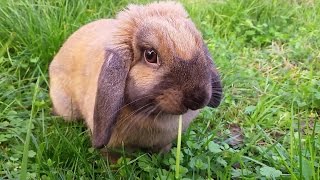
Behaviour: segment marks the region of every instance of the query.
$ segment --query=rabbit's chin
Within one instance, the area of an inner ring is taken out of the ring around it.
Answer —
[[[188,109],[184,107],[180,108],[173,108],[167,107],[163,107],[162,110],[164,113],[169,114],[176,115],[180,115],[185,113],[189,110]]]

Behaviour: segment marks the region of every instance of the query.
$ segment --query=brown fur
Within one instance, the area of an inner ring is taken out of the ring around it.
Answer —
[[[140,39],[135,39],[144,36],[144,38],[149,44],[151,41],[153,46],[164,54],[167,55],[174,53],[170,50],[175,50],[179,57],[186,60],[191,58],[193,52],[199,51],[202,47],[202,40],[200,34],[196,29],[193,23],[191,23],[187,13],[184,9],[181,4],[174,2],[159,2],[143,6],[141,5],[130,5],[126,10],[119,13],[116,18],[120,23],[119,31],[116,34],[114,41],[117,44],[122,47],[126,45],[130,47],[135,47]]]
[[[183,114],[183,128],[185,130],[198,113],[200,108],[206,105],[217,106],[221,98],[221,86],[218,74],[213,65],[211,57],[203,42],[200,34],[184,9],[178,2],[159,2],[143,6],[137,5],[131,5],[125,10],[119,13],[115,19],[106,19],[93,22],[82,27],[67,40],[54,58],[49,68],[50,80],[50,94],[56,113],[68,120],[83,118],[93,134],[93,145],[99,148],[105,145],[109,147],[119,147],[123,144],[129,148],[145,148],[157,151],[166,151],[171,145],[171,141],[177,136],[177,120],[179,114]],[[145,62],[143,53],[145,48],[154,48],[158,54],[160,65],[152,66]]]

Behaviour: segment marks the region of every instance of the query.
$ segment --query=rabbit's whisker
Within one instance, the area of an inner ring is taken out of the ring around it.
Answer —
[[[135,100],[131,102],[126,104],[117,110],[118,111],[113,112],[112,116],[113,116],[118,113],[126,107],[127,107],[131,104],[133,104],[133,103],[146,98],[151,96],[153,95],[147,95],[145,96],[144,96]],[[140,109],[139,107],[138,111]],[[111,107],[110,105],[109,107]]]
[[[134,115],[138,113],[143,111],[145,107],[146,109],[147,107],[152,105],[152,103],[149,103],[135,110],[127,116],[125,118],[121,119],[119,119],[119,124],[120,122],[119,126],[123,126],[125,124],[131,124],[125,121],[128,119],[132,119],[132,120],[136,118],[132,118]]]
[[[219,93],[217,92],[222,93],[222,88],[212,88],[213,91]]]
[[[152,131],[152,126],[153,128],[152,124],[150,127],[150,125],[151,124],[145,121],[147,120],[152,113],[156,107],[149,106],[143,110],[143,113],[145,113],[145,115],[143,119],[139,119],[135,118],[135,119],[141,121],[141,122],[145,122],[147,123],[140,123],[143,124],[149,124],[149,125],[145,126],[139,126],[140,130],[142,128],[146,128],[147,126],[147,129],[143,129],[150,132]]]
[[[148,97],[151,97],[153,95],[148,95],[141,97],[137,99],[126,104],[116,111],[115,113],[117,113],[124,109],[126,107],[127,107],[132,104],[136,102],[144,99]]]
[[[142,110],[138,113],[144,113],[143,119],[140,119],[140,116],[134,116],[135,113],[134,113],[129,117],[131,117],[131,121],[137,121],[135,122],[130,122],[133,124],[144,124],[146,123],[141,123],[141,122],[145,122],[146,119],[150,116],[152,112],[155,108],[155,107],[151,105],[153,103],[150,103],[146,105],[141,109],[142,108],[138,108]],[[139,127],[135,126],[136,127],[130,126],[126,126],[125,131],[130,131],[132,127],[133,128],[140,128],[138,129],[149,127],[153,127],[149,125],[150,126],[137,126]],[[147,131],[152,131],[152,128],[148,128],[150,129],[144,129]],[[137,123],[138,120],[140,123]]]
[[[153,123],[155,123],[155,122],[158,117],[162,112],[162,111],[161,109],[153,119]]]
[[[216,78],[214,81],[210,81],[213,83],[220,83],[220,80],[216,80]]]

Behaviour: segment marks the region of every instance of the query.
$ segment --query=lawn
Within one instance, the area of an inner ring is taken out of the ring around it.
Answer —
[[[183,3],[196,25],[200,29],[221,74],[224,90],[224,99],[218,109],[204,108],[192,125],[182,136],[180,170],[180,178],[188,179],[320,179],[320,15],[320,0],[281,0],[277,1],[253,0],[184,0]],[[139,152],[130,157],[123,156],[116,164],[110,165],[97,150],[92,148],[86,127],[80,122],[66,123],[60,118],[51,115],[51,103],[48,93],[48,66],[54,55],[67,37],[82,25],[99,18],[113,17],[115,13],[124,8],[129,2],[124,0],[116,1],[100,0],[90,1],[80,0],[76,1],[66,0],[1,0],[0,6],[0,179],[164,179],[174,179],[175,170],[176,144],[169,153],[162,155]]]

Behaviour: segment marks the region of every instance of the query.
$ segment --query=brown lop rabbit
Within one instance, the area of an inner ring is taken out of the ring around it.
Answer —
[[[56,114],[62,116],[65,120],[84,119],[92,134],[92,143],[95,148],[120,148],[123,143],[126,148],[137,148],[148,149],[155,152],[165,152],[171,148],[171,143],[177,136],[178,116],[182,114],[183,118],[183,131],[187,128],[192,120],[198,115],[199,109],[205,106],[217,107],[221,101],[222,89],[219,76],[203,39],[181,4],[174,2],[157,2],[145,5],[130,5],[118,14],[115,19],[104,19],[95,21],[83,26],[69,37],[52,61],[49,68],[50,80],[50,94]]]

